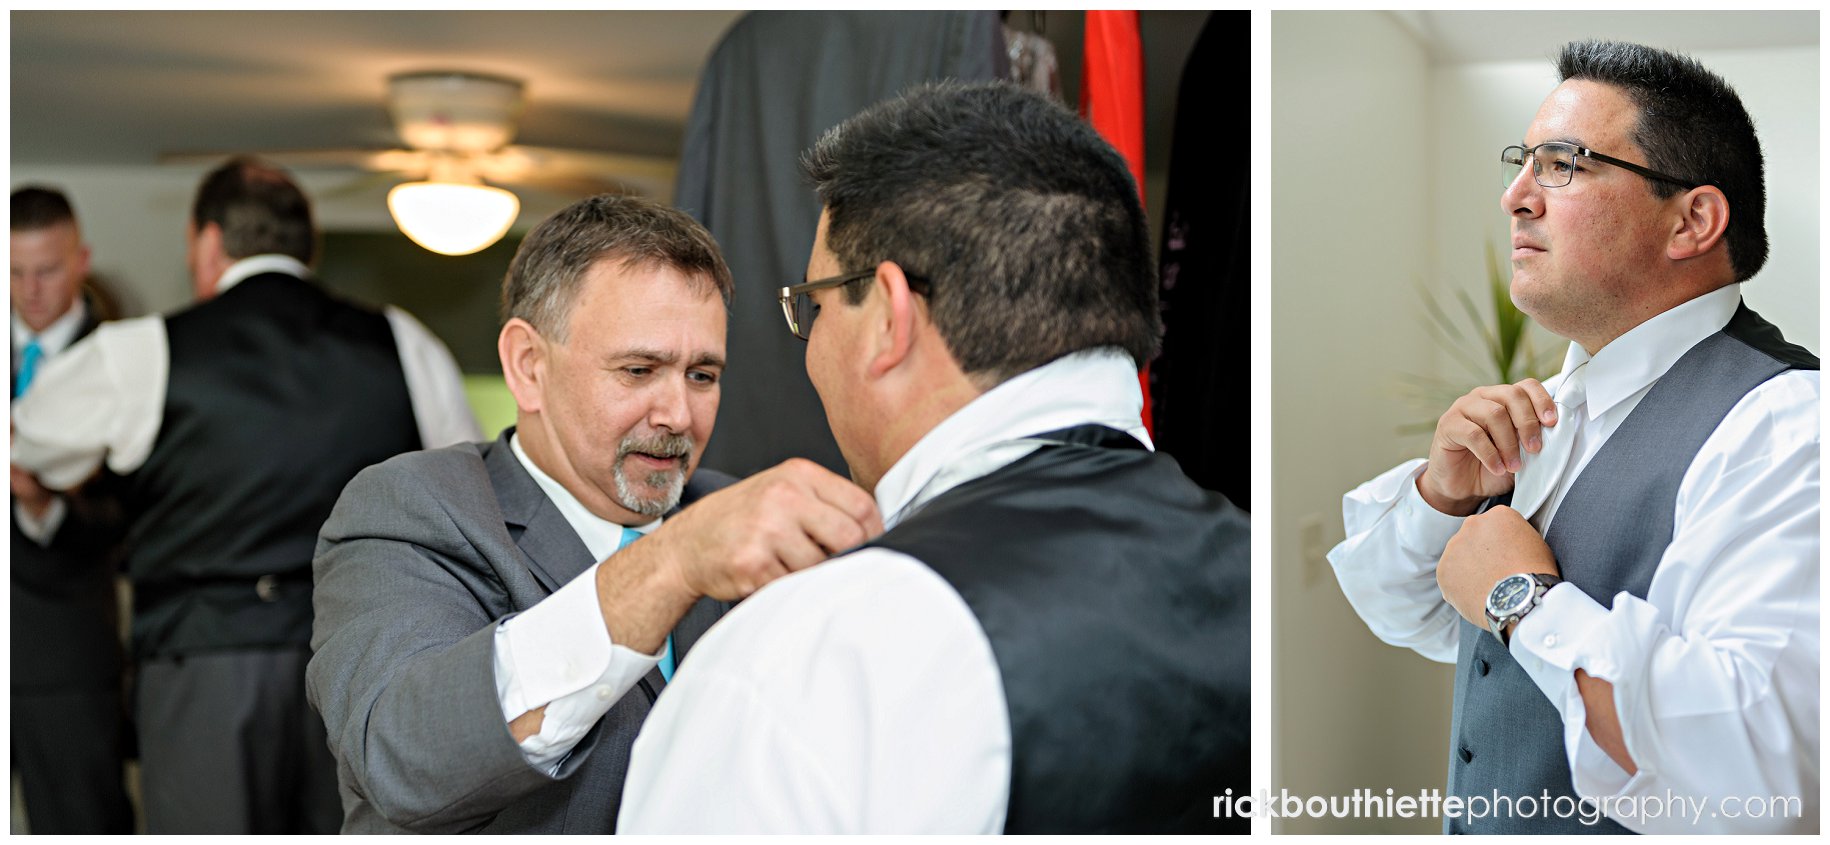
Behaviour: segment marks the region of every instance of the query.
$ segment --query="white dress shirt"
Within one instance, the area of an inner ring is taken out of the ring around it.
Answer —
[[[1819,373],[1792,369],[1759,386],[1736,403],[1691,461],[1677,491],[1673,534],[1642,600],[1622,591],[1605,607],[1572,584],[1557,585],[1515,629],[1509,650],[1559,712],[1575,791],[1585,797],[1685,795],[1717,800],[1798,796],[1806,818],[1615,818],[1635,832],[1747,832],[1816,830],[1819,783]],[[1328,554],[1345,594],[1377,637],[1443,663],[1456,661],[1460,615],[1442,599],[1435,577],[1436,561],[1463,521],[1432,509],[1415,489],[1425,461],[1412,460],[1366,483],[1343,499],[1347,539]],[[1546,383],[1553,393],[1564,375],[1586,362],[1588,404],[1573,464],[1535,524],[1544,531],[1573,480],[1657,381],[1689,348],[1727,325],[1741,298],[1734,284],[1655,316],[1590,356],[1572,343],[1561,374]],[[1586,731],[1586,712],[1574,679],[1577,668],[1610,683],[1626,746],[1639,771],[1631,777],[1602,751]]]
[[[619,832],[921,832],[998,833],[1004,826],[1011,766],[1011,740],[1001,678],[989,641],[965,601],[935,572],[906,554],[869,547],[775,581],[744,601],[700,639],[648,719],[634,747],[618,823]],[[959,484],[995,471],[1040,447],[1024,437],[1084,423],[1101,423],[1150,442],[1140,422],[1142,398],[1133,361],[1114,349],[1072,355],[1009,380],[982,395],[932,429],[886,473],[874,492],[886,525],[892,527],[922,504]]]
[[[162,423],[170,360],[163,315],[104,323],[63,355],[47,359],[28,393],[12,406],[12,462],[33,471],[47,487],[63,491],[83,483],[105,463],[114,471],[123,475],[138,469],[150,454]],[[444,344],[407,312],[389,305],[385,310],[396,345],[422,444],[434,448],[482,438],[464,395],[458,367]],[[231,264],[217,284],[218,295],[253,275],[274,272],[305,278],[310,274],[305,264],[285,255],[258,255]]]
[[[71,308],[40,332],[33,332],[16,311],[12,312],[10,340],[12,357],[16,369],[26,347],[36,339],[42,357],[36,366],[41,370],[49,360],[58,356],[73,343],[88,313],[88,307],[83,297],[79,295],[74,298]],[[41,545],[48,544],[67,515],[67,503],[62,495],[53,495],[44,512],[35,517],[15,500],[14,507],[14,519],[23,534]]]
[[[519,744],[530,765],[551,774],[597,721],[662,658],[662,653],[647,656],[611,641],[596,590],[596,570],[620,547],[624,527],[594,515],[526,455],[516,434],[510,437],[511,452],[556,507],[598,562],[545,599],[497,626],[495,637],[495,680],[505,722],[545,705],[541,729]],[[662,525],[661,518],[630,529],[646,535]]]

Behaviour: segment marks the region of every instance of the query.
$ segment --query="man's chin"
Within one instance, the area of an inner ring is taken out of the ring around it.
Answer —
[[[624,484],[619,491],[619,504],[633,512],[648,516],[659,517],[676,507],[683,495],[685,479],[683,473],[675,470],[642,475],[640,480]]]

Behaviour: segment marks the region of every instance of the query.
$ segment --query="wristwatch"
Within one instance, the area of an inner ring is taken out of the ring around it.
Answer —
[[[1543,596],[1553,587],[1563,581],[1558,576],[1542,573],[1523,573],[1508,576],[1502,579],[1492,588],[1485,604],[1485,613],[1491,631],[1504,647],[1509,645],[1506,630],[1511,623],[1521,620],[1541,603]]]

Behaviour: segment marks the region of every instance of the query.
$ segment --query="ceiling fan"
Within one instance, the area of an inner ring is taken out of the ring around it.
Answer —
[[[524,83],[508,77],[457,71],[421,71],[390,76],[387,106],[396,130],[407,149],[371,150],[356,149],[302,150],[263,153],[263,158],[293,168],[352,167],[378,172],[384,180],[408,179],[391,190],[387,201],[394,220],[408,237],[429,250],[450,255],[464,255],[484,249],[504,236],[519,213],[519,199],[512,192],[489,184],[534,187],[581,195],[609,192],[657,194],[670,190],[678,164],[670,158],[511,144],[524,103]],[[222,154],[176,153],[160,156],[163,163],[191,164],[220,161]]]

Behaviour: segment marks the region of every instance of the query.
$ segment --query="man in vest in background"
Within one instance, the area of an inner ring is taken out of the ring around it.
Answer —
[[[1250,734],[1248,520],[1221,496],[1199,488],[1149,445],[1137,372],[1159,348],[1161,329],[1148,231],[1126,164],[1087,124],[1048,100],[1002,83],[928,85],[866,110],[828,132],[803,159],[823,205],[805,282],[782,290],[790,330],[807,340],[806,367],[854,480],[874,494],[888,532],[858,550],[759,590],[705,636],[637,739],[618,830],[818,832],[1132,832],[1212,829],[1214,796],[1246,789]]]
[[[29,829],[33,834],[133,833],[133,815],[123,781],[127,743],[113,555],[119,536],[119,520],[106,497],[52,495],[15,467],[11,552],[11,761],[21,783]],[[12,394],[14,401],[29,391],[40,368],[94,329],[102,316],[83,290],[91,258],[69,201],[62,193],[38,186],[15,190],[11,196]]]
[[[1512,299],[1539,324],[1571,341],[1562,372],[1549,380],[1478,388],[1455,402],[1440,419],[1426,460],[1409,461],[1345,496],[1347,539],[1329,555],[1344,592],[1376,636],[1457,667],[1448,794],[1511,805],[1486,819],[1445,817],[1447,832],[1799,832],[1817,829],[1819,777],[1819,382],[1816,359],[1742,304],[1740,287],[1765,260],[1763,161],[1751,119],[1727,83],[1687,57],[1632,44],[1585,42],[1566,45],[1556,64],[1562,82],[1545,100],[1520,145],[1501,153],[1508,183],[1500,201],[1512,224]],[[1741,802],[1776,799],[1790,806],[1762,815],[1745,812]],[[1663,815],[1635,808],[1640,798],[1661,801]]]
[[[318,240],[308,201],[285,172],[255,159],[234,159],[208,174],[199,188],[187,228],[188,258],[198,303],[178,313],[106,324],[42,370],[14,414],[13,463],[55,491],[75,487],[102,470],[115,476],[128,522],[126,568],[134,589],[132,651],[139,668],[134,710],[139,729],[146,828],[153,833],[335,832],[341,816],[323,723],[305,702],[304,677],[311,626],[311,558],[316,535],[343,485],[360,469],[404,451],[475,438],[478,434],[448,350],[410,316],[393,308],[384,314],[334,298],[309,277]]]
[[[329,727],[346,807],[344,832],[608,833],[616,820],[630,747],[655,698],[732,600],[882,532],[873,503],[856,485],[809,461],[796,459],[742,481],[698,467],[719,408],[732,277],[710,233],[685,213],[636,197],[606,194],[580,201],[542,222],[521,242],[504,282],[499,352],[518,420],[495,441],[408,454],[364,471],[350,483],[323,529],[317,559],[317,629],[307,683]]]

